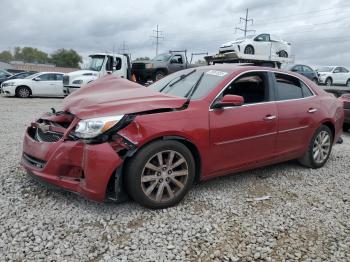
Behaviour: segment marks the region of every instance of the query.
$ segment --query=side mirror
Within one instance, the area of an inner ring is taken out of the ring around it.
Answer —
[[[40,81],[41,80],[40,77],[36,77],[32,79],[35,81]]]
[[[244,99],[242,96],[234,95],[225,95],[224,97],[214,103],[214,108],[232,107],[233,106],[242,106],[244,103]]]

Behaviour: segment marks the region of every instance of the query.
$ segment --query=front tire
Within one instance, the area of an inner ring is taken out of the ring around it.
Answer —
[[[328,159],[331,153],[333,142],[333,136],[332,132],[329,127],[323,125],[317,129],[311,140],[307,150],[302,158],[298,159],[299,163],[307,167],[316,169],[324,166]]]
[[[17,88],[16,92],[16,96],[20,98],[28,98],[31,94],[31,92],[29,88],[25,86],[21,86]]]
[[[250,45],[246,46],[244,50],[244,54],[254,55],[255,53],[254,47]]]
[[[279,52],[279,57],[288,58],[288,53],[285,51],[283,50]]]
[[[332,86],[333,83],[331,78],[327,78],[325,82],[326,86],[328,86],[328,87]]]
[[[317,78],[313,78],[312,82],[313,81],[317,86],[319,83],[319,82]]]
[[[348,79],[346,83],[346,86],[350,88],[350,79]]]
[[[154,78],[153,81],[155,82],[160,80],[166,76],[166,74],[162,71],[158,71],[154,74]]]
[[[192,185],[195,175],[195,162],[190,150],[180,142],[170,141],[157,141],[145,146],[133,156],[127,164],[125,176],[126,186],[127,191],[131,198],[141,205],[153,209],[167,208],[177,204],[182,200]]]

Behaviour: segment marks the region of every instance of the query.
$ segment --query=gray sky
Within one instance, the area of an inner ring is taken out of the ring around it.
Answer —
[[[239,23],[239,18],[245,15],[245,9],[249,8],[249,16],[254,19],[254,25],[249,25],[249,29],[254,29],[259,33],[274,33],[280,35],[284,39],[292,43],[295,61],[312,65],[327,65],[331,64],[350,65],[350,2],[345,0],[296,0],[292,1],[282,0],[223,0],[219,1],[207,0],[147,0],[107,0],[91,1],[53,0],[49,1],[41,0],[33,0],[29,1],[21,0],[1,0],[0,7],[0,50],[9,50],[16,46],[30,46],[39,48],[47,52],[51,52],[59,48],[73,48],[84,56],[94,52],[112,52],[114,47],[116,51],[120,51],[123,41],[127,43],[128,51],[132,53],[133,57],[146,56],[154,57],[155,51],[155,46],[151,37],[153,31],[158,23],[165,37],[160,46],[160,51],[186,49],[190,52],[203,52],[215,53],[218,49],[219,45],[242,35],[238,30],[235,34],[234,27],[244,25]]]

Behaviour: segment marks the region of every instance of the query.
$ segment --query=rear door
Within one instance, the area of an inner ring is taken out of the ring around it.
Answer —
[[[277,154],[282,157],[285,156],[297,155],[304,151],[309,142],[313,132],[311,127],[316,125],[315,118],[315,114],[318,114],[319,106],[317,98],[307,86],[305,83],[298,78],[287,74],[279,73],[274,73],[273,75],[275,79],[276,102],[278,114],[278,130],[276,150]]]
[[[226,171],[266,161],[274,157],[277,128],[277,110],[275,102],[271,101],[270,81],[267,72],[253,72],[244,74],[222,91],[214,102],[226,95],[240,95],[245,99],[245,103],[241,106],[216,109],[210,109],[210,138],[212,158],[212,172],[217,173]]]
[[[50,89],[51,95],[58,96],[63,96],[63,74],[61,74],[57,73],[56,75],[55,73],[53,79],[56,79],[53,81],[53,85],[51,85],[51,91]]]

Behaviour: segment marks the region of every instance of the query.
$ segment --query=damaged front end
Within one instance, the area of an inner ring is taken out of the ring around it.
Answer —
[[[76,131],[77,127],[82,120],[68,112],[54,112],[48,113],[33,123],[28,127],[24,138],[22,159],[21,163],[30,175],[41,181],[78,194],[95,201],[104,201],[106,197],[115,201],[124,201],[127,197],[123,189],[122,172],[122,166],[125,158],[137,148],[135,144],[118,134],[117,131],[129,124],[133,120],[133,116],[125,116],[117,123],[106,131],[93,138],[85,138],[78,137]]]

